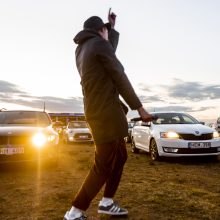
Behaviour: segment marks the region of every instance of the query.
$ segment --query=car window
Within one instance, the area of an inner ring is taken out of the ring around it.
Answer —
[[[53,124],[53,128],[59,128],[64,126],[65,125],[61,122],[54,122]]]
[[[2,125],[6,125],[10,124],[15,125],[43,125],[47,126],[51,124],[50,118],[48,116],[45,112],[41,112],[17,111],[12,111],[10,112],[0,112],[0,124]]]
[[[183,122],[184,120],[185,124],[194,124],[194,123],[191,118],[185,115],[181,116],[183,117]]]
[[[156,117],[155,121],[154,119],[153,122],[155,124],[197,124],[199,123],[196,119],[191,116],[187,114],[181,113],[158,113],[153,115],[157,116]]]
[[[84,121],[79,121],[75,122],[70,122],[68,126],[68,128],[87,128],[88,127],[86,122]]]

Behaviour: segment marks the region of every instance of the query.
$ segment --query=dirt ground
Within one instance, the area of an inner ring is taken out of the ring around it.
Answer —
[[[180,160],[173,159],[165,160],[158,162],[152,162],[146,153],[132,154],[128,144],[128,159],[124,169],[123,176],[115,199],[130,212],[127,218],[115,218],[108,216],[97,214],[97,206],[99,201],[102,196],[102,191],[98,194],[87,211],[88,220],[100,220],[115,219],[120,220],[124,219],[137,220],[220,220],[220,157],[217,162],[206,158],[194,159],[185,158]],[[65,212],[70,208],[72,196],[76,193],[88,171],[93,161],[94,146],[90,144],[78,144],[76,145],[60,145],[60,154],[58,166],[54,168],[43,167],[39,165],[35,167],[28,164],[22,164],[0,165],[0,220],[62,220]]]

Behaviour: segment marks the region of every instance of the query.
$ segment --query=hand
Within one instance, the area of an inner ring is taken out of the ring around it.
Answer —
[[[141,117],[142,121],[147,122],[154,120],[153,119],[153,115],[149,114],[143,107],[140,107],[138,110],[138,112]]]
[[[112,11],[111,13],[111,8],[109,8],[108,19],[109,23],[110,23],[112,28],[114,28],[116,21],[116,13],[115,15]]]

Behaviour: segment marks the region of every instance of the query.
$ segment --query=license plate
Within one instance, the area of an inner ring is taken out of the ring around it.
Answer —
[[[210,148],[211,146],[211,142],[190,142],[189,144],[188,142],[188,147],[191,148]]]
[[[87,135],[82,135],[78,137],[84,139],[87,138],[89,137]]]
[[[24,147],[11,147],[9,148],[0,148],[0,155],[9,155],[20,154],[24,154]]]

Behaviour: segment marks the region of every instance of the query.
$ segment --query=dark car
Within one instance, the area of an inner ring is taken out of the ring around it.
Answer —
[[[11,162],[40,161],[38,160],[43,161],[45,159],[56,163],[58,156],[58,148],[59,138],[58,133],[54,130],[52,126],[52,122],[49,115],[44,111],[37,111],[15,110],[12,111],[0,111],[0,163]]]

